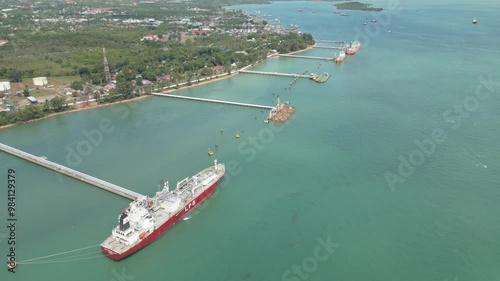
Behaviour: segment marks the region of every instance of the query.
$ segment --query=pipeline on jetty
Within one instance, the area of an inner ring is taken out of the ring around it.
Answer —
[[[324,57],[308,56],[294,55],[282,54],[278,54],[278,56],[283,57],[301,58],[308,59],[325,60],[329,61],[334,60],[334,58],[328,57]]]
[[[61,165],[47,160],[41,157],[36,156],[1,143],[0,144],[0,150],[18,157],[31,162],[76,179],[90,184],[108,191],[130,199],[134,200],[141,196],[141,194],[135,192],[116,185],[99,179]]]
[[[271,72],[256,71],[246,70],[242,70],[238,71],[241,73],[256,74],[264,75],[277,76],[287,77],[298,78],[306,78],[310,79],[311,77],[310,75],[302,74],[285,73]]]
[[[267,109],[271,109],[275,108],[273,106],[259,105],[255,104],[251,104],[235,102],[226,101],[210,99],[200,98],[191,97],[183,96],[168,94],[152,93],[152,95],[156,96],[167,97],[176,98],[180,99],[191,100],[207,102],[223,104],[240,106],[256,108]]]
[[[314,41],[316,42],[325,43],[330,43],[343,44],[347,43],[345,41],[333,40],[322,40],[318,39]]]
[[[345,50],[345,47],[328,46],[319,46],[315,45],[314,47],[313,45],[313,48],[326,49],[330,49]]]

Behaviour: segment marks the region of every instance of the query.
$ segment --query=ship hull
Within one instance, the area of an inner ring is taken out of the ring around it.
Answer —
[[[352,55],[356,54],[359,49],[360,48],[357,48],[353,50],[346,50],[346,54],[348,55]]]
[[[215,190],[217,186],[221,179],[219,179],[191,202],[196,202],[192,206],[188,208],[186,207],[181,211],[169,219],[163,224],[148,235],[146,236],[138,243],[122,253],[117,253],[101,245],[101,249],[104,254],[108,257],[114,260],[119,260],[124,258],[132,254],[146,246],[158,238],[174,225],[178,221],[186,214],[195,209],[199,205],[203,203]],[[189,202],[188,204],[185,206],[189,206]]]

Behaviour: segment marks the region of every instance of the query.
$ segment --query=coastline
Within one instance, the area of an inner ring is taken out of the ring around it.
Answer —
[[[124,103],[132,102],[147,98],[152,97],[152,95],[146,94],[141,96],[130,99],[124,100],[119,101],[111,103],[99,104],[95,101],[77,108],[63,112],[53,113],[38,119],[35,119],[20,123],[8,124],[9,125],[0,126],[0,130],[8,128],[15,126],[43,120],[49,118],[65,114],[73,113],[92,109],[114,105]],[[165,90],[160,91],[160,93],[168,94],[182,89],[186,89],[204,85],[210,83],[233,77],[239,74],[239,70],[248,68],[253,67],[257,65],[270,59],[276,58],[280,56],[273,55],[268,57],[259,63],[250,65],[234,71],[233,73],[219,77],[202,81],[188,86],[184,85],[177,89],[173,88]],[[293,52],[287,53],[291,55],[306,51],[312,49],[314,45],[301,50],[298,50]]]
[[[149,95],[143,95],[145,96],[141,96],[126,100],[119,101],[111,103],[101,104],[96,103],[98,102],[90,102],[89,105],[84,105],[71,110],[61,112],[53,113],[50,114],[41,118],[35,119],[20,123],[8,124],[9,125],[0,126],[0,130],[18,125],[20,125],[38,121],[57,116],[65,114],[77,112],[92,109],[119,104],[128,102],[135,101],[149,97],[151,96]]]

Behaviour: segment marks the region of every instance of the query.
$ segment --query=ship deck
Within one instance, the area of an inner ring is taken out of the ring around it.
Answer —
[[[207,189],[224,175],[225,171],[225,167],[223,164],[219,164],[220,169],[216,170],[212,167],[207,168],[187,180],[183,186],[171,192],[165,191],[157,197],[158,202],[150,208],[150,213],[152,213],[155,219],[155,230],[167,222],[168,220],[182,212],[187,204],[202,194]],[[117,242],[111,235],[101,243],[101,246],[115,252],[116,253],[121,254],[138,244],[140,240],[130,246]],[[168,201],[179,197],[181,201],[179,208],[172,212],[170,212],[164,209],[159,202]],[[144,230],[138,229],[133,226],[135,230],[140,232]],[[147,233],[146,237],[150,235],[152,233]]]

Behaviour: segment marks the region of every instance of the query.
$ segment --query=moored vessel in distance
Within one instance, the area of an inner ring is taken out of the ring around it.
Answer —
[[[349,16],[349,14],[345,14],[344,13],[340,14],[340,16]]]
[[[359,41],[355,41],[353,42],[352,42],[346,46],[345,53],[348,55],[352,55],[356,53],[359,49],[360,47],[360,43]]]
[[[186,178],[178,183],[174,190],[169,190],[168,182],[164,183],[164,188],[160,191],[156,193],[154,197],[142,196],[131,202],[129,206],[123,210],[118,219],[118,225],[112,230],[112,234],[105,240],[100,245],[102,251],[105,255],[114,260],[119,260],[128,256],[144,247],[159,237],[171,227],[186,214],[198,206],[213,193],[225,172],[225,165],[220,163],[215,160],[214,165],[203,170],[190,178]]]
[[[324,72],[324,73],[317,75],[319,74],[312,74],[312,78],[315,82],[322,83],[326,82],[330,77],[331,76],[328,72]]]
[[[340,51],[338,56],[335,58],[335,62],[337,63],[341,63],[345,58],[346,54],[344,51]]]

